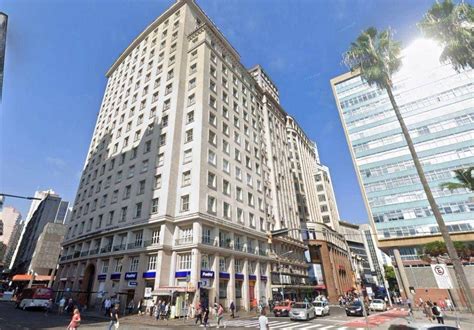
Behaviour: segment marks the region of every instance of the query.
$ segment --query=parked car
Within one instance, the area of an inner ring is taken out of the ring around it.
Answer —
[[[369,308],[372,311],[385,311],[387,310],[387,306],[384,300],[380,299],[375,299],[370,303]]]
[[[315,313],[319,316],[330,315],[330,310],[329,305],[327,301],[315,301],[312,303],[315,309]]]
[[[50,288],[26,288],[17,296],[17,303],[16,307],[25,310],[29,308],[40,308],[44,309],[47,308],[50,299],[53,299],[53,290]]]
[[[345,307],[346,315],[349,316],[364,316],[363,311],[363,307],[361,302],[359,301],[354,301]],[[367,309],[366,310],[368,316],[369,314],[369,313]]]
[[[290,311],[293,305],[293,303],[289,301],[281,301],[283,302],[278,302],[273,309],[273,314],[274,312],[275,317],[282,316],[289,316]]]
[[[291,320],[308,320],[316,317],[316,314],[314,306],[310,303],[302,302],[296,302],[292,307],[290,311],[289,316]]]

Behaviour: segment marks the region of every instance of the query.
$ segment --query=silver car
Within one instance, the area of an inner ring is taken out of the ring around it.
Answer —
[[[289,316],[291,320],[308,320],[316,317],[316,314],[314,306],[310,303],[302,302],[298,302],[293,305],[289,313]]]

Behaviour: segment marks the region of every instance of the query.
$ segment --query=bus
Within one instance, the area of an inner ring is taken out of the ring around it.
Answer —
[[[49,300],[53,298],[53,290],[50,288],[41,287],[37,288],[26,288],[18,295],[16,304],[17,308],[25,310],[29,308],[41,308],[46,309],[48,306]]]

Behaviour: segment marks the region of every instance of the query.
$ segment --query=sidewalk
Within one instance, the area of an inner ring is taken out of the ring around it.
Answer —
[[[455,314],[455,312],[444,312],[444,321],[445,325],[455,326],[459,323],[460,329],[467,330],[474,329],[474,317],[472,314],[465,312]],[[401,324],[405,325],[412,324],[430,324],[434,325],[438,323],[435,319],[431,321],[424,315],[422,311],[417,310],[413,312],[413,316],[407,316],[399,318],[394,319],[377,327],[374,327],[374,329],[386,329],[392,324]]]

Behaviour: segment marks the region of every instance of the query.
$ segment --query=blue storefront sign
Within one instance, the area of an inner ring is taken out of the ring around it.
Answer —
[[[154,271],[147,271],[149,272],[144,272],[143,274],[143,278],[145,279],[149,279],[157,277],[156,276],[156,272]]]
[[[267,281],[267,276],[261,275],[260,277],[262,281]]]
[[[201,278],[205,278],[212,279],[214,278],[214,273],[213,271],[201,270]]]
[[[100,274],[97,276],[97,280],[100,281],[104,281],[106,280],[106,276],[108,275],[105,274]]]
[[[136,287],[138,284],[138,282],[134,281],[129,281],[128,284],[129,287]]]
[[[244,280],[244,274],[239,273],[235,273],[235,279],[240,280]]]
[[[126,272],[125,275],[125,280],[136,280],[137,278],[137,272]]]
[[[249,274],[249,280],[251,280],[255,281],[257,279],[256,275]]]
[[[184,278],[188,276],[190,276],[191,272],[192,271],[178,271],[176,272],[175,273],[175,277],[178,278]]]
[[[224,279],[230,279],[230,274],[226,272],[219,272],[219,278]]]
[[[121,274],[122,273],[112,273],[110,277],[111,280],[120,280]]]

